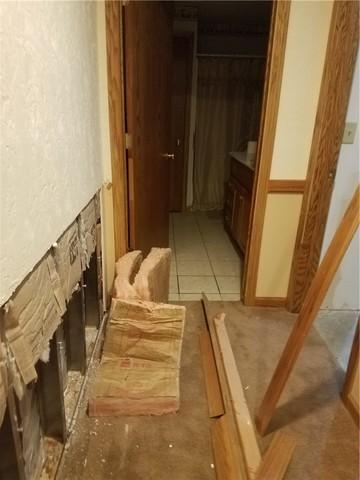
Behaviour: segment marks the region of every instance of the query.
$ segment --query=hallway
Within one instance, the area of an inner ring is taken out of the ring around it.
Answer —
[[[173,253],[172,257],[169,301],[184,301],[201,299],[201,292],[207,293],[209,300],[240,301],[241,260],[224,229],[221,213],[216,211],[209,212],[175,213],[170,214],[170,246]]]

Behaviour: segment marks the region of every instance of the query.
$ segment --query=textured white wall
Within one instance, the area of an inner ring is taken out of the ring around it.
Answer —
[[[336,176],[326,228],[321,257],[323,257],[325,253],[357,186],[360,178],[359,135],[359,126],[358,124],[354,142],[353,144],[342,144],[340,152]],[[360,309],[360,283],[359,278],[360,256],[360,245],[359,230],[358,230],[345,255],[327,295],[322,308],[335,309]],[[347,114],[347,122],[359,122],[359,58],[355,71]]]
[[[1,92],[0,133],[1,138],[0,195],[0,304],[7,300],[13,291],[85,205],[102,183],[97,66],[96,2],[1,2],[0,7],[0,44]]]

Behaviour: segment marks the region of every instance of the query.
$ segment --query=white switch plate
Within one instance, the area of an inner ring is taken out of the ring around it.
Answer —
[[[344,144],[353,144],[354,142],[355,135],[356,131],[357,123],[351,122],[349,122],[345,124],[345,127],[342,142]]]

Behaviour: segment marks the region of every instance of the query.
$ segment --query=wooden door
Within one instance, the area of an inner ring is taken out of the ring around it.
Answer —
[[[175,155],[170,165],[170,211],[181,211],[184,206],[184,201],[186,193],[186,159],[188,151],[188,140],[189,116],[191,87],[192,57],[193,46],[191,37],[173,37],[173,57],[172,80],[172,149]]]
[[[237,185],[235,199],[233,220],[232,233],[235,240],[239,246],[242,252],[245,253],[247,241],[249,226],[250,217],[251,201],[251,193],[243,187],[241,185]]]
[[[251,205],[251,193],[245,189],[243,189],[241,194],[242,198],[242,214],[240,226],[239,237],[239,245],[244,254],[246,250],[247,241],[249,230],[250,215]]]
[[[125,95],[126,113],[126,128],[130,141],[127,152],[128,174],[130,248],[142,250],[145,255],[152,247],[168,247],[169,203],[169,166],[171,159],[166,155],[171,153],[171,71],[172,41],[172,21],[167,2],[143,2],[134,0],[126,3],[124,10]]]

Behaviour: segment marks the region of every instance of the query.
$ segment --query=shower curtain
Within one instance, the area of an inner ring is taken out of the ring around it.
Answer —
[[[215,57],[213,58],[199,58],[198,67],[198,82],[194,168],[194,201],[193,208],[197,210],[205,210],[222,209],[224,200],[224,184],[228,174],[229,166],[228,152],[246,149],[247,141],[257,140],[260,121],[262,95],[264,80],[265,58],[237,58]]]

